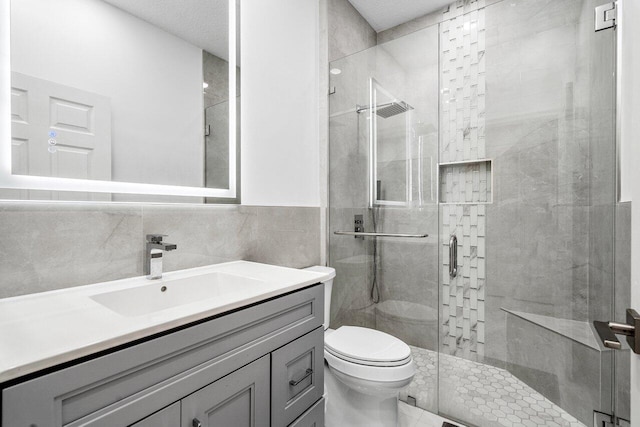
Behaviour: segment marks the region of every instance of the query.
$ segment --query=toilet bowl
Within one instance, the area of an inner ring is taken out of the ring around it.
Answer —
[[[397,425],[398,411],[398,396],[401,390],[408,386],[413,378],[416,370],[408,345],[399,339],[386,333],[368,328],[352,326],[343,326],[335,330],[328,329],[331,294],[335,270],[329,267],[310,267],[309,270],[329,273],[331,277],[325,283],[325,345],[324,349],[325,367],[325,390],[326,396],[325,427],[361,426],[374,427],[393,427]]]

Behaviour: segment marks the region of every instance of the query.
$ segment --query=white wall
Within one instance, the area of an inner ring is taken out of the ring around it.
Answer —
[[[241,6],[241,76],[242,106],[241,119],[242,203],[249,205],[303,206],[320,206],[318,105],[319,101],[319,5],[317,0],[243,0]]]
[[[25,74],[110,97],[112,113],[113,180],[121,181],[196,186],[201,186],[203,182],[202,54],[200,49],[180,39],[99,0],[12,0],[12,70]]]
[[[632,208],[632,297],[631,306],[640,312],[640,207],[640,170],[639,166],[640,162],[640,48],[638,42],[640,38],[640,3],[636,0],[623,0],[623,12],[622,33],[623,41],[622,64],[623,89],[622,94],[622,134],[623,144],[628,150],[626,154],[631,156],[634,167],[630,172],[631,184],[629,191],[634,202]],[[631,355],[631,419],[633,427],[640,427],[640,355]]]

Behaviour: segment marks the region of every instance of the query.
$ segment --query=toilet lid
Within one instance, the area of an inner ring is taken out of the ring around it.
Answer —
[[[325,349],[337,357],[356,363],[375,366],[398,366],[407,363],[411,356],[410,347],[399,339],[383,332],[367,328],[348,326],[342,326],[332,333],[325,337]]]

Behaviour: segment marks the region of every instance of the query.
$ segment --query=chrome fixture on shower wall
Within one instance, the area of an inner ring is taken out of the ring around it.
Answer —
[[[355,215],[354,216],[354,234],[355,238],[365,239],[364,238],[364,237],[360,235],[360,234],[364,232],[364,222],[363,215],[359,214]]]
[[[449,275],[451,278],[455,278],[458,272],[457,257],[457,238],[455,235],[451,235],[449,242]]]
[[[389,118],[399,114],[401,114],[414,109],[412,106],[403,101],[396,101],[398,100],[390,102],[379,105],[375,105],[375,111],[377,115],[383,118]],[[358,106],[355,112],[359,113],[370,110],[373,107],[369,106]]]

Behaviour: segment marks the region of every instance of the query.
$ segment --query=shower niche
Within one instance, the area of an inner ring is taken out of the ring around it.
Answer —
[[[492,176],[493,162],[489,159],[484,159],[480,160],[474,160],[439,164],[439,202],[442,204],[481,204],[492,203],[493,199],[493,187]]]

